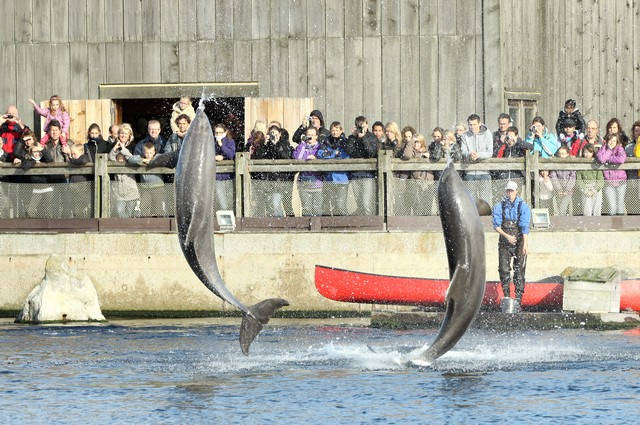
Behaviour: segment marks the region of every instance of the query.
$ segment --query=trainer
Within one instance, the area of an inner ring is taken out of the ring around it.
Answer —
[[[498,246],[499,263],[498,268],[500,279],[505,297],[510,297],[510,290],[511,270],[513,270],[513,280],[515,288],[515,297],[520,305],[524,291],[526,260],[528,249],[528,236],[530,228],[531,212],[529,207],[523,199],[518,196],[518,185],[513,181],[508,181],[505,190],[505,195],[501,202],[494,206],[492,215],[493,227],[500,234]]]

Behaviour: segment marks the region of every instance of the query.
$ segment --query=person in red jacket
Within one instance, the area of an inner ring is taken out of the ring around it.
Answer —
[[[0,117],[0,136],[3,140],[2,150],[7,154],[8,160],[12,161],[14,156],[13,154],[14,144],[21,138],[24,131],[28,128],[22,121],[15,105],[9,105],[6,111],[7,112]]]
[[[583,148],[588,144],[584,137],[584,134],[578,132],[576,127],[577,125],[573,118],[567,118],[564,122],[564,132],[559,135],[561,142],[567,145],[571,157],[581,157]]]

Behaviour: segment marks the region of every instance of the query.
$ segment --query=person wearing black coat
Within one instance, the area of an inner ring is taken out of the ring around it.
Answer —
[[[302,123],[295,132],[292,139],[293,143],[298,144],[302,141],[302,137],[305,133],[307,128],[311,126],[315,127],[318,131],[318,143],[322,143],[326,137],[328,137],[330,134],[329,130],[325,127],[325,122],[322,113],[318,110],[312,110],[308,117],[304,118]]]
[[[518,135],[518,129],[515,127],[509,127],[503,143],[497,146],[493,153],[493,158],[520,158],[525,156],[527,149],[532,149],[532,145],[527,145]],[[492,179],[505,179],[509,180],[523,178],[524,174],[520,171],[516,170],[507,170],[503,171],[496,171],[492,172]],[[500,197],[502,194],[502,186],[499,187]]]
[[[252,173],[253,186],[252,193],[256,202],[255,207],[255,216],[265,216],[281,217],[285,216],[287,207],[292,210],[291,204],[292,186],[292,178],[291,173]],[[261,132],[257,132],[253,140],[250,150],[252,160],[267,159],[273,160],[282,159],[290,159],[292,155],[292,148],[288,141],[282,138],[282,131],[277,125],[273,125],[269,128],[267,138]]]
[[[561,110],[559,113],[555,128],[558,136],[564,131],[565,125],[565,120],[571,118],[575,120],[576,124],[576,130],[580,133],[586,133],[586,126],[585,121],[581,112],[579,109],[576,109],[576,101],[572,99],[568,99],[565,103],[564,110]]]
[[[369,171],[350,172],[349,183],[352,188],[355,195],[356,195],[357,207],[356,215],[373,215],[377,213],[376,209],[377,205],[376,198],[377,189],[376,184],[376,173]],[[346,153],[351,158],[377,158],[378,152],[378,141],[374,134],[369,131],[367,118],[363,116],[358,116],[355,120],[355,131],[347,138]]]

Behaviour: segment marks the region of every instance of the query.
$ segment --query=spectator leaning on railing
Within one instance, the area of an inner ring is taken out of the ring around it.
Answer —
[[[135,175],[127,174],[115,174],[113,182],[111,182],[111,191],[113,195],[113,200],[116,217],[130,217],[139,216],[140,208],[140,196],[135,177]],[[133,155],[128,148],[134,146],[133,139],[134,141],[133,130],[129,124],[125,123],[120,126],[118,136],[118,140],[110,152],[108,157],[109,161],[114,161],[124,165],[128,158]]]
[[[608,204],[610,215],[621,215],[625,214],[625,204],[626,182],[627,178],[625,170],[613,169],[610,168],[603,171],[605,183],[604,190],[604,194]],[[624,163],[626,159],[626,155],[621,141],[621,137],[613,132],[605,136],[605,143],[597,154],[597,160],[601,163],[607,165],[619,165]]]
[[[604,185],[604,178],[601,170],[592,169],[590,170],[581,170],[576,172],[576,182],[578,187],[582,194],[582,198],[583,216],[600,216],[602,205],[602,192]],[[595,153],[593,145],[587,144],[582,151],[583,158],[593,160]]]
[[[550,172],[551,181],[552,181],[556,197],[556,207],[557,205],[556,215],[572,215],[572,197],[576,182],[576,171],[570,170],[554,170]],[[569,151],[567,145],[561,145],[557,151],[557,157],[564,159],[569,158]]]
[[[161,130],[161,123],[157,120],[150,120],[147,125],[147,136],[136,144],[132,154],[142,156],[144,152],[144,145],[148,142],[153,143],[155,148],[156,152],[164,152],[165,141],[160,134]]]
[[[493,139],[492,134],[488,128],[481,122],[479,115],[472,113],[467,120],[469,130],[462,135],[461,150],[464,161],[475,162],[481,160],[491,158],[493,151]],[[480,170],[475,171],[466,171],[464,179],[475,182],[472,192],[476,199],[482,199],[489,202],[491,201],[491,191],[490,176],[488,171]]]

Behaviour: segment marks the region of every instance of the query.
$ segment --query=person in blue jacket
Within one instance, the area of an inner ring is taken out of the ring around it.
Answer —
[[[347,215],[347,199],[349,179],[346,171],[327,172],[324,176],[323,192],[326,193],[322,196],[329,204],[329,211],[331,216],[338,215],[342,216]],[[318,159],[341,159],[350,158],[346,152],[347,142],[342,125],[339,121],[333,121],[330,127],[330,135],[322,143],[317,152]]]
[[[545,126],[545,122],[542,117],[537,116],[532,120],[532,124],[529,132],[525,140],[525,146],[531,150],[531,155],[535,152],[539,152],[541,158],[552,158],[557,151],[560,145],[558,142],[556,135],[549,131]]]
[[[492,221],[494,229],[499,233],[498,253],[499,257],[499,264],[498,269],[503,292],[505,297],[510,297],[510,288],[511,272],[513,268],[513,281],[515,288],[515,297],[520,306],[524,291],[526,261],[528,250],[528,236],[530,228],[531,214],[530,208],[522,198],[518,196],[518,185],[513,181],[509,181],[506,186],[504,199],[493,207]]]

